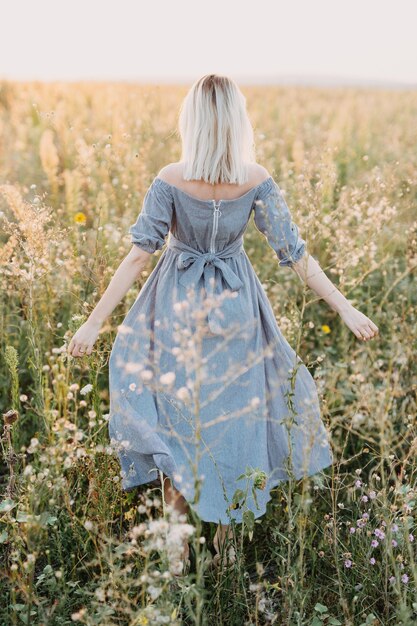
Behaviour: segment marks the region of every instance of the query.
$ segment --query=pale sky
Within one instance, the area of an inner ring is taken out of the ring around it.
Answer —
[[[149,82],[179,82],[190,84],[204,73],[223,73],[243,82],[264,82],[353,81],[370,84],[374,81],[417,85],[417,0],[118,0],[1,0],[0,78],[23,80],[107,80]]]

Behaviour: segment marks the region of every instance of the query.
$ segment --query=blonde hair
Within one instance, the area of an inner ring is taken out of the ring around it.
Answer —
[[[203,180],[210,183],[231,183],[242,184],[248,181],[248,164],[255,161],[255,150],[253,129],[246,110],[246,99],[232,78],[213,74],[208,74],[203,76],[194,83],[184,99],[179,111],[178,127],[182,143],[183,179],[188,180]]]

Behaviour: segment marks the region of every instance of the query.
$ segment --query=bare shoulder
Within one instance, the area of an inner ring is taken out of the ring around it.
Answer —
[[[183,164],[179,162],[174,162],[166,165],[158,172],[157,176],[170,184],[175,185],[183,181],[182,174],[182,170]],[[270,174],[266,168],[257,163],[251,163],[249,167],[249,184],[254,187],[270,177]]]
[[[168,183],[174,185],[181,179],[181,163],[170,163],[165,166],[161,168],[161,169],[156,176],[164,180]]]
[[[257,185],[262,183],[262,182],[270,177],[270,174],[266,168],[261,165],[257,163],[253,163],[250,168],[251,176],[253,181],[253,185]]]

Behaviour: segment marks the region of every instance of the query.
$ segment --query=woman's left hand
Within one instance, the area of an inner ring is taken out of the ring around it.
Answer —
[[[370,340],[379,334],[379,328],[364,314],[357,309],[353,305],[349,305],[349,307],[339,312],[341,318],[351,331],[355,334],[357,338],[366,341]]]

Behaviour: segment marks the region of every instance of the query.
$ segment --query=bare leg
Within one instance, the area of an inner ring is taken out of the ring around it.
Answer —
[[[172,506],[179,514],[187,514],[189,510],[189,506],[187,502],[180,492],[172,485],[170,478],[162,474],[163,478],[163,487],[164,499],[167,504]],[[184,557],[185,559],[189,557],[189,547],[188,542],[184,539]]]
[[[214,537],[213,542],[216,548],[220,551],[221,547],[225,542],[227,538],[233,538],[233,533],[230,524],[218,524],[216,532]]]
[[[233,545],[230,540],[233,539],[233,532],[230,524],[218,524],[217,530],[213,539],[213,543],[216,553],[213,559],[213,563],[217,568],[222,563],[226,566],[232,565],[236,560],[236,553]]]

